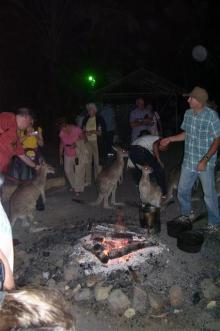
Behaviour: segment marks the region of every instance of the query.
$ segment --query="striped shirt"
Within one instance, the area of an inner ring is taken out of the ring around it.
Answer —
[[[220,122],[218,114],[213,110],[205,106],[202,112],[197,113],[192,109],[188,109],[185,114],[181,127],[185,132],[185,147],[184,154],[183,167],[191,170],[195,171],[199,162],[208,151],[215,138],[220,137]],[[206,169],[209,169],[215,166],[217,154],[216,152],[210,159],[207,164]]]

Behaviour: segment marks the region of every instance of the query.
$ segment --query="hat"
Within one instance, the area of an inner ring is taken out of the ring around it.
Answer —
[[[198,101],[203,105],[205,105],[208,100],[208,94],[206,90],[197,86],[196,87],[195,86],[191,92],[187,94],[183,94],[183,96],[193,97],[194,98]]]

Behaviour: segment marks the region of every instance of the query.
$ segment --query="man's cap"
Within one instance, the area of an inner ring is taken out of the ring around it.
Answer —
[[[190,93],[184,94],[183,95],[183,96],[192,97],[196,99],[198,101],[203,105],[205,105],[207,103],[208,99],[208,92],[204,89],[197,86],[195,87],[194,87],[192,91]]]

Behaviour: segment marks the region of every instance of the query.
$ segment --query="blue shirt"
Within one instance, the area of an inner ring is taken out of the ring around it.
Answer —
[[[129,122],[132,122],[139,119],[142,120],[143,120],[146,115],[148,115],[150,119],[152,117],[152,113],[151,110],[145,109],[142,110],[138,108],[136,108],[130,112]],[[151,129],[152,125],[151,124],[145,125],[146,124],[135,127],[132,128],[131,139],[132,142],[136,139],[142,130],[146,130],[146,129],[150,131],[151,133]]]
[[[106,129],[109,133],[109,131],[114,131],[116,126],[114,114],[114,112],[111,106],[107,106],[107,105],[103,107],[103,109],[100,114],[103,118],[106,124]]]
[[[196,113],[193,109],[189,109],[185,112],[184,119],[182,123],[181,127],[185,132],[185,144],[183,166],[184,167],[193,171],[195,171],[199,162],[204,156],[207,153],[213,142],[217,137],[220,137],[220,122],[218,114],[213,110],[206,106],[205,106],[202,112]],[[210,159],[207,164],[206,169],[214,168],[216,161],[217,153],[215,153]]]

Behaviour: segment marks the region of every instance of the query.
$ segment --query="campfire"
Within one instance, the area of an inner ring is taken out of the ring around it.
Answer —
[[[156,246],[156,242],[146,238],[141,228],[134,232],[127,229],[122,225],[119,226],[118,224],[115,225],[111,224],[109,225],[103,224],[101,225],[94,225],[91,230],[91,234],[85,238],[81,240],[83,247],[87,250],[91,252],[103,263],[107,263],[111,259],[115,259],[121,257],[126,257],[129,253],[148,247]]]
[[[87,236],[80,239],[77,245],[75,245],[71,256],[73,260],[77,261],[80,267],[86,275],[97,274],[106,275],[117,270],[128,270],[137,268],[148,260],[153,258],[156,255],[161,253],[165,247],[159,242],[157,237],[149,236],[148,232],[146,229],[136,226],[125,226],[124,213],[122,209],[118,209],[116,212],[116,222],[113,224],[106,224],[108,223],[98,224],[94,223],[91,227],[90,232]]]

